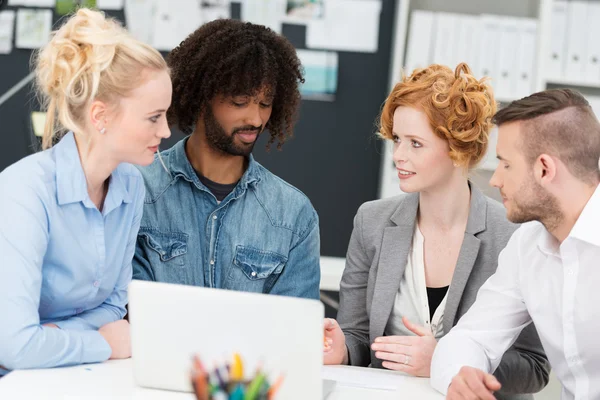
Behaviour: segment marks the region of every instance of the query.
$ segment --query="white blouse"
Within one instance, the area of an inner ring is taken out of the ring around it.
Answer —
[[[440,339],[444,335],[443,322],[443,316],[448,294],[448,291],[439,306],[435,311],[431,320],[427,291],[425,274],[424,253],[424,237],[416,224],[411,247],[408,258],[404,274],[401,279],[399,289],[396,295],[391,315],[385,330],[385,335],[414,336],[414,334],[405,327],[402,321],[402,317],[405,316],[413,323],[429,328],[436,339]]]

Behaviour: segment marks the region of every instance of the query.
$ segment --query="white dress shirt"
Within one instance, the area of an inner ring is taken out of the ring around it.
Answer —
[[[417,224],[416,226],[404,274],[400,283],[399,289],[396,295],[392,312],[385,330],[385,335],[388,336],[396,335],[401,336],[414,336],[415,334],[406,328],[401,318],[405,316],[413,323],[430,329],[433,335],[438,339],[444,335],[443,322],[443,316],[448,292],[445,296],[440,304],[434,312],[433,318],[430,321],[430,313],[425,274],[424,253],[424,238]]]
[[[562,399],[591,400],[600,399],[600,186],[595,191],[567,238],[561,244],[538,222],[525,224],[515,232],[505,249],[501,252],[497,271],[480,289],[476,302],[453,329],[438,344],[433,357],[431,372],[432,387],[446,394],[449,385],[462,366],[473,366],[489,373],[496,369],[504,352],[512,345],[523,328],[533,321],[552,367],[563,386]]]

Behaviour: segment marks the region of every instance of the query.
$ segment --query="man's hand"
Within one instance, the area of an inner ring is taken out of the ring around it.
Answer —
[[[495,400],[493,393],[501,388],[501,385],[494,376],[475,368],[464,366],[453,379],[449,387],[446,399],[451,400]]]

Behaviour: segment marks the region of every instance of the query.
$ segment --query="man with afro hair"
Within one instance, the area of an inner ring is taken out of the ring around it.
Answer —
[[[260,134],[269,134],[268,147],[276,143],[278,150],[291,134],[300,99],[298,84],[303,82],[302,68],[294,48],[288,40],[263,26],[232,20],[218,20],[202,26],[171,52],[168,58],[173,84],[173,102],[167,114],[169,123],[189,135],[170,149],[158,155],[153,164],[142,169],[147,192],[133,265],[135,279],[318,299],[320,276],[320,244],[318,216],[307,196],[266,169],[251,156],[253,148]]]

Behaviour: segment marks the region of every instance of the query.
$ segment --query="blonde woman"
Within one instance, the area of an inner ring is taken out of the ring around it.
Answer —
[[[42,368],[104,361],[110,358],[130,357],[129,324],[124,320],[127,290],[132,274],[131,264],[145,196],[143,178],[132,164],[147,165],[153,162],[159,143],[170,135],[165,116],[171,100],[171,83],[166,63],[157,51],[133,38],[116,22],[95,11],[81,9],[56,32],[49,43],[37,53],[35,61],[38,88],[47,105],[47,120],[43,140],[44,151],[27,157],[5,169],[0,175],[0,253],[3,257],[0,272],[0,366],[0,376],[13,369]]]
[[[380,131],[383,137],[394,142],[393,157],[403,195],[363,204],[356,215],[341,285],[338,320],[325,320],[325,332],[332,346],[325,351],[324,360],[326,364],[348,364],[398,370],[416,376],[429,377],[432,355],[439,339],[448,333],[474,302],[479,288],[496,270],[499,255],[516,227],[507,220],[505,210],[501,204],[483,195],[468,179],[468,172],[485,156],[491,123],[496,107],[491,88],[483,81],[475,78],[466,64],[461,64],[454,70],[437,64],[417,70],[397,84],[386,101],[382,111]],[[517,394],[538,392],[547,384],[550,366],[532,324],[525,330],[504,357],[495,373],[503,388],[500,398],[533,398]]]

